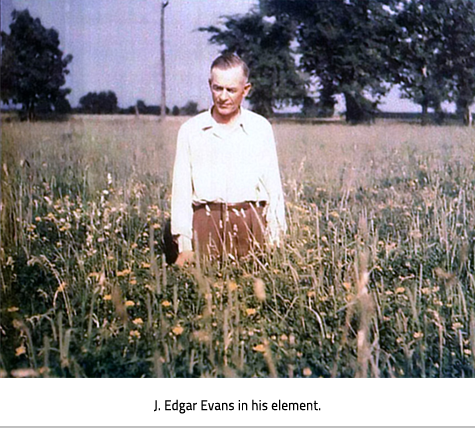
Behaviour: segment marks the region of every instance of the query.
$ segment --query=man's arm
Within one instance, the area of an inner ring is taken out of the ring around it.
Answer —
[[[193,216],[192,203],[192,191],[191,164],[189,144],[189,135],[185,128],[181,127],[178,134],[177,147],[173,175],[173,179],[171,209],[171,231],[173,235],[178,235],[179,256],[176,263],[179,264],[183,258],[183,253],[192,251],[192,236],[193,232],[192,225]]]
[[[265,155],[267,166],[264,178],[265,186],[269,196],[269,205],[266,216],[269,242],[274,245],[280,244],[282,236],[287,231],[287,226],[285,216],[285,205],[281,179],[278,162],[275,139],[272,128],[270,124],[266,137]]]

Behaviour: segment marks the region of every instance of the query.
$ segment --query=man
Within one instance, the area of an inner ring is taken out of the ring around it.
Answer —
[[[193,259],[194,251],[209,256],[245,256],[254,248],[260,248],[266,239],[272,244],[278,244],[286,227],[283,194],[272,127],[265,118],[241,107],[241,103],[251,89],[248,66],[237,56],[230,54],[220,55],[212,64],[209,81],[213,102],[211,109],[194,117],[181,126],[178,136],[173,178],[171,218],[171,232],[178,245],[178,257],[175,264],[181,265]]]

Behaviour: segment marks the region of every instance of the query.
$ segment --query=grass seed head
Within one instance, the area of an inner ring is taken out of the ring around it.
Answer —
[[[262,279],[258,278],[255,278],[254,283],[254,293],[256,297],[260,302],[264,302],[266,299],[266,297],[265,284]]]

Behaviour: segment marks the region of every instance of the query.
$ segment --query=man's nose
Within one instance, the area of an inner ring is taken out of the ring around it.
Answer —
[[[228,93],[225,88],[224,90],[222,90],[219,94],[219,99],[222,100],[226,100],[228,97]]]

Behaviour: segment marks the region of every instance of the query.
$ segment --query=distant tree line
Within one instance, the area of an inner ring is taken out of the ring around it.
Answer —
[[[337,94],[343,94],[346,104],[346,117],[349,122],[357,123],[369,120],[373,117],[381,100],[394,84],[400,86],[403,97],[421,106],[423,121],[427,120],[428,110],[433,109],[443,121],[442,102],[456,102],[458,115],[468,123],[469,109],[475,98],[475,3],[471,0],[292,0],[260,0],[258,8],[244,15],[228,16],[220,26],[211,26],[198,29],[211,33],[210,41],[223,47],[223,52],[235,52],[249,64],[252,76],[253,90],[249,98],[255,110],[269,117],[275,109],[287,103],[302,104],[304,111],[314,114],[327,115],[334,113]],[[318,86],[318,96],[312,95],[311,89]]]
[[[137,100],[136,104],[125,108],[118,107],[118,99],[114,91],[90,92],[79,99],[79,106],[72,111],[76,113],[93,114],[124,114],[147,115],[161,115],[161,107],[158,105],[148,105],[142,100]],[[174,106],[171,110],[166,106],[166,113],[171,114],[175,116],[180,115],[193,115],[198,113],[198,104],[193,101],[189,101],[182,107]]]

